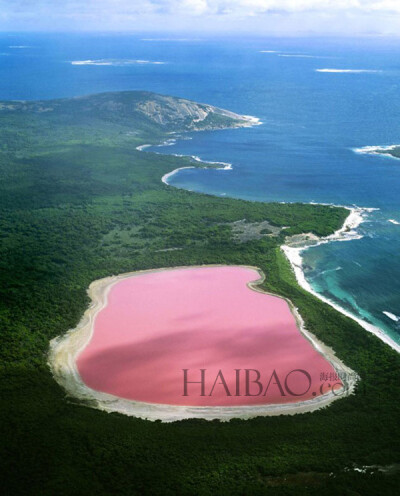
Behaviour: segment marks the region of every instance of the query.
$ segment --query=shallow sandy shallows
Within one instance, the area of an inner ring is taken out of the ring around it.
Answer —
[[[260,274],[255,268],[234,266],[208,266],[138,272],[92,282],[89,292],[93,302],[77,329],[51,343],[50,364],[56,378],[72,396],[91,401],[91,405],[109,411],[116,411],[145,418],[169,421],[194,417],[224,419],[311,411],[351,392],[354,384],[351,372],[334,355],[303,328],[300,316],[285,299],[256,290],[255,282],[260,280]],[[326,384],[339,381],[333,378],[338,372],[345,373],[344,386],[337,397]],[[203,368],[203,385],[189,382],[185,391],[183,368],[187,370],[187,381],[200,381]]]

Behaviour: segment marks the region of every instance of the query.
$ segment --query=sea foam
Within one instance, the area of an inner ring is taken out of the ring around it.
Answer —
[[[400,321],[400,317],[399,317],[392,313],[387,311],[386,311],[381,312],[385,315],[390,319],[396,322]]]
[[[241,117],[246,121],[248,121],[249,125],[249,126],[253,126],[262,125],[263,123],[259,118],[254,116],[248,115],[242,115]]]
[[[385,155],[389,157],[397,159],[397,157],[393,157],[395,156],[389,154],[385,154],[385,152],[389,152],[397,148],[400,148],[400,144],[394,144],[392,145],[370,145],[362,147],[355,148],[351,149],[356,153],[361,154],[381,155]]]

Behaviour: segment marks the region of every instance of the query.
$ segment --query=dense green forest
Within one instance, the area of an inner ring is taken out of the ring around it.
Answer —
[[[0,294],[0,448],[1,492],[5,495],[66,495],[79,494],[174,495],[258,495],[394,495],[400,485],[399,466],[399,355],[369,332],[300,288],[281,249],[285,235],[308,232],[327,236],[342,225],[348,211],[337,207],[297,204],[256,203],[187,192],[164,185],[160,179],[165,173],[188,164],[189,159],[137,151],[137,145],[168,138],[173,133],[193,130],[193,122],[180,111],[181,100],[158,101],[158,112],[169,118],[159,123],[147,112],[158,96],[146,93],[123,93],[49,102],[0,103]],[[75,326],[89,303],[86,290],[94,279],[138,269],[211,263],[246,264],[260,267],[266,275],[265,289],[290,298],[303,316],[307,328],[335,350],[338,356],[362,377],[355,394],[317,412],[293,416],[263,417],[226,423],[191,420],[167,424],[136,419],[117,414],[107,414],[73,402],[54,381],[46,364],[49,340]],[[244,218],[248,224],[268,221],[271,226],[290,226],[283,231],[265,229],[257,239],[237,240],[231,224]],[[197,129],[238,125],[237,120],[211,112]],[[174,121],[174,105],[180,118]]]

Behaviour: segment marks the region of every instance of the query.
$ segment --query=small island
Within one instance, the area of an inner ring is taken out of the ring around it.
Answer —
[[[359,148],[354,149],[355,153],[374,155],[382,155],[391,157],[396,159],[400,159],[400,145],[396,144],[391,145],[379,146],[367,146]]]

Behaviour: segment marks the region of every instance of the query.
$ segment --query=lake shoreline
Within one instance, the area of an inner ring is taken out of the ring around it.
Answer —
[[[290,415],[314,411],[327,406],[334,401],[352,394],[358,379],[357,374],[338,359],[334,351],[305,329],[303,319],[291,301],[279,295],[264,291],[260,286],[266,278],[258,267],[238,266],[256,270],[260,275],[260,279],[249,282],[248,287],[252,290],[284,299],[289,305],[291,311],[295,318],[299,331],[312,345],[333,367],[337,373],[343,376],[344,389],[340,395],[331,391],[311,399],[294,403],[232,406],[188,406],[148,403],[120,398],[110,394],[93,390],[84,383],[78,371],[76,361],[79,354],[88,344],[93,334],[96,315],[107,306],[108,294],[113,286],[124,279],[150,273],[180,269],[190,269],[204,267],[226,267],[225,264],[161,268],[126,273],[97,280],[90,284],[88,291],[91,302],[76,328],[50,341],[48,361],[53,377],[69,396],[88,406],[108,412],[116,412],[153,421],[169,422],[193,418],[227,421],[236,418],[246,419],[261,416]]]

